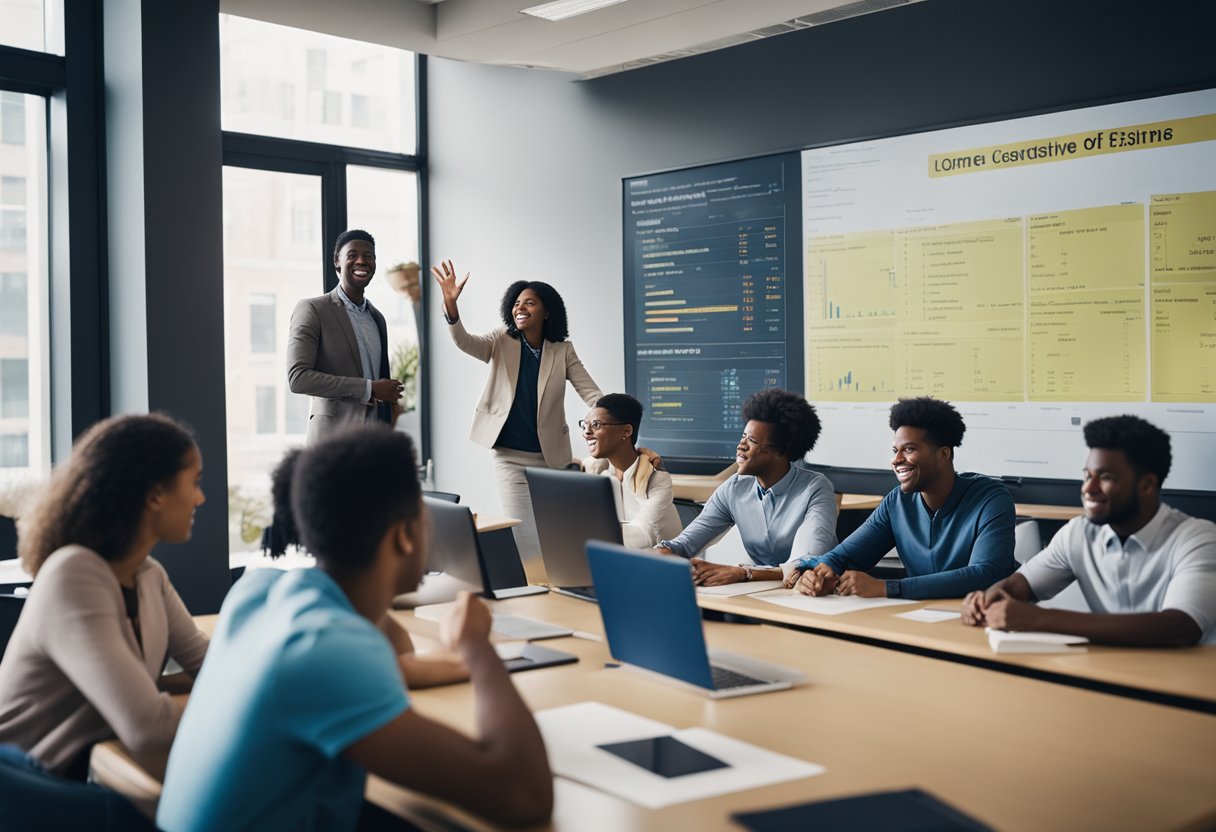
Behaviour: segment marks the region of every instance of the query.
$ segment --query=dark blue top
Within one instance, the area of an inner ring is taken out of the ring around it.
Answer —
[[[959,473],[944,506],[931,516],[919,493],[903,494],[898,487],[892,489],[859,529],[823,556],[800,559],[798,568],[809,568],[823,561],[838,575],[848,570],[869,571],[894,546],[910,577],[886,581],[887,596],[913,599],[956,598],[974,590],[984,589],[1015,572],[1014,547],[1015,506],[1008,490],[1000,481],[974,473]]]
[[[521,357],[515,394],[507,419],[495,443],[495,447],[503,447],[516,450],[535,453],[542,453],[537,430],[538,397],[540,362],[539,352],[533,353],[524,336],[519,334]]]

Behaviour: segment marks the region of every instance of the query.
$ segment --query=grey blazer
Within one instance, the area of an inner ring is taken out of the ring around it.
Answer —
[[[325,295],[301,300],[294,309],[291,319],[287,358],[288,383],[291,392],[311,396],[310,415],[306,442],[310,444],[346,425],[365,423],[373,406],[375,419],[390,422],[390,406],[386,403],[369,403],[364,400],[366,388],[355,332],[336,288]],[[385,318],[369,303],[369,307],[380,332],[381,346],[379,378],[389,378],[388,342]]]

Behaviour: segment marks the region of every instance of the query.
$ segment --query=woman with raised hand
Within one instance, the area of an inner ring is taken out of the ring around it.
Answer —
[[[490,365],[490,374],[476,408],[470,436],[475,443],[493,450],[496,475],[504,512],[522,522],[513,529],[521,556],[528,558],[539,556],[539,545],[524,469],[528,467],[567,468],[574,460],[564,405],[567,380],[590,407],[602,394],[584,367],[568,337],[567,312],[562,298],[551,285],[538,281],[517,281],[508,287],[499,305],[503,326],[482,335],[470,335],[461,324],[457,302],[469,278],[469,273],[459,280],[450,259],[431,269],[442,293],[445,316],[452,339],[460,350]]]
[[[162,414],[117,416],[96,424],[78,440],[67,462],[56,469],[21,532],[17,551],[34,582],[0,667],[0,743],[17,746],[51,772],[84,779],[92,744],[116,737],[136,755],[165,753],[172,742],[184,707],[170,695],[187,692],[206,655],[208,638],[198,630],[162,566],[149,555],[157,542],[180,543],[190,539],[195,511],[203,502],[201,454],[191,435],[182,425]],[[171,657],[185,672],[168,676],[161,675]]]

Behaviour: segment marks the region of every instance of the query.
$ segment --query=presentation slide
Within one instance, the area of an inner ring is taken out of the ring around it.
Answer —
[[[627,387],[646,407],[640,435],[645,443],[667,457],[732,459],[744,424],[739,414],[743,400],[758,389],[801,385],[800,215],[798,154],[787,154],[625,180],[624,193]]]
[[[1216,242],[1216,91],[1208,90],[998,122],[807,150],[801,156],[805,394],[820,408],[825,433],[810,461],[843,467],[885,468],[890,460],[888,407],[899,396],[932,395],[954,401],[969,426],[957,463],[962,469],[1013,477],[1079,478],[1086,452],[1080,426],[1094,417],[1132,412],[1153,421],[1173,435],[1174,466],[1166,487],[1216,491]]]

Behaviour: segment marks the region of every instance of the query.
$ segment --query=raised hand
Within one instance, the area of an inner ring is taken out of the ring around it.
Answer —
[[[458,318],[457,309],[457,300],[469,279],[471,273],[466,273],[462,279],[457,279],[457,274],[451,261],[446,260],[441,262],[438,266],[432,267],[431,272],[439,285],[443,298],[445,311],[450,319]]]

